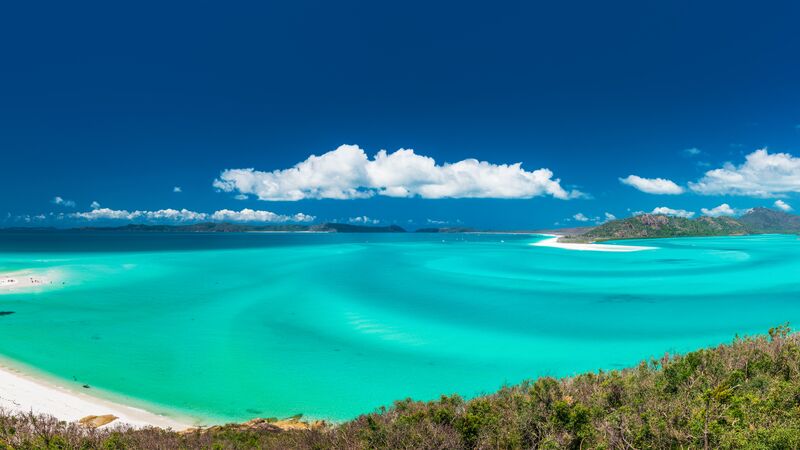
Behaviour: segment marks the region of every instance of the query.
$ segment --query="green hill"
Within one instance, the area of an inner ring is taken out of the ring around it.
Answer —
[[[791,234],[800,232],[800,216],[766,208],[754,208],[737,220],[754,232],[767,233],[787,233]]]
[[[703,236],[721,236],[768,233],[800,233],[800,216],[764,208],[753,208],[739,218],[727,217],[711,217],[705,216],[693,219],[655,214],[643,214],[624,219],[611,221],[596,227],[578,236],[569,236],[564,240],[585,242],[618,239],[661,238]]]
[[[749,232],[746,226],[735,219],[728,217],[701,217],[697,219],[690,219],[663,215],[641,214],[630,218],[612,221],[598,226],[582,235],[583,238],[590,240],[681,237],[692,236],[714,236],[744,234]]]

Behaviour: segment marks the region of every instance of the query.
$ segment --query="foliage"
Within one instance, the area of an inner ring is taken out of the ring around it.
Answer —
[[[764,208],[754,208],[739,218],[725,217],[711,217],[705,216],[693,219],[656,214],[641,214],[629,218],[611,221],[596,227],[581,235],[573,236],[563,239],[564,241],[585,242],[614,239],[657,238],[713,236],[724,236],[750,234],[777,233],[800,233],[800,216]]]
[[[679,355],[666,355],[620,371],[589,373],[564,379],[544,378],[504,388],[493,394],[468,400],[449,395],[428,403],[407,399],[339,425],[320,429],[279,431],[271,430],[248,430],[234,424],[200,432],[180,433],[153,428],[94,430],[42,416],[0,414],[0,447],[18,448],[113,449],[136,448],[303,448],[307,449],[482,448],[608,448],[660,449],[665,448],[740,448],[769,449],[800,448],[800,337],[784,325],[771,329],[767,335],[737,339],[730,344]]]

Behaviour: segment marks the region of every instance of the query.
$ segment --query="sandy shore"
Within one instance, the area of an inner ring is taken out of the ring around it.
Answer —
[[[534,246],[551,247],[571,250],[588,251],[621,252],[630,252],[656,249],[656,247],[641,246],[623,245],[600,244],[592,243],[569,243],[559,242],[559,239],[563,236],[553,235],[548,235],[550,238],[531,244]]]
[[[137,427],[152,426],[182,430],[192,427],[194,425],[185,423],[139,409],[109,401],[71,390],[54,383],[35,378],[0,365],[0,408],[11,412],[47,414],[66,421],[77,421],[88,416],[100,416],[109,414],[119,418],[104,426],[112,427],[118,424],[126,424]]]
[[[0,273],[0,293],[5,292],[13,292],[19,290],[25,290],[35,288],[39,288],[51,286],[60,281],[57,271],[53,270],[49,270],[42,272],[24,271]]]

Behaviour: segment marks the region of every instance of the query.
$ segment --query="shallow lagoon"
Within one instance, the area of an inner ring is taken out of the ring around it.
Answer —
[[[346,419],[401,398],[433,399],[446,392],[470,396],[541,375],[567,375],[582,371],[624,367],[668,351],[684,351],[730,340],[737,334],[762,333],[775,324],[800,320],[800,239],[780,235],[629,241],[633,245],[656,246],[656,250],[627,253],[585,252],[528,245],[544,237],[525,235],[428,234],[182,234],[41,232],[0,234],[0,271],[57,268],[65,284],[22,293],[0,294],[0,310],[16,312],[0,318],[0,355],[15,363],[78,387],[86,383],[102,395],[118,397],[159,412],[194,417],[207,422],[302,413],[311,418]]]

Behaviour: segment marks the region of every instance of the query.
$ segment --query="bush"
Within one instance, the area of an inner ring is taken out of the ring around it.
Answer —
[[[187,434],[153,428],[137,429],[122,427],[94,430],[46,416],[0,413],[0,448],[29,449],[150,449],[196,448],[240,449],[247,448],[300,449],[489,448],[742,448],[769,449],[800,448],[800,335],[792,334],[787,325],[780,325],[764,336],[735,339],[733,343],[682,355],[669,355],[620,371],[592,373],[560,379],[546,377],[502,389],[496,393],[465,401],[460,396],[444,396],[428,403],[407,399],[339,425],[305,430],[250,429],[235,424]]]

